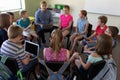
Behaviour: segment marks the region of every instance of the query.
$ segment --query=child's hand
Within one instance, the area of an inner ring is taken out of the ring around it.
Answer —
[[[85,39],[86,41],[90,41],[92,39],[86,38]]]
[[[75,59],[79,59],[79,54],[80,53],[76,52],[73,54],[74,58]]]
[[[26,58],[30,58],[31,55],[30,54],[26,54]]]
[[[26,57],[29,58],[30,58],[30,54],[26,54]]]

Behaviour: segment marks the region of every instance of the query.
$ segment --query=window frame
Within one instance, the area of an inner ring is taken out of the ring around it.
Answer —
[[[20,3],[21,7],[19,8],[7,10],[3,10],[1,11],[0,9],[0,13],[5,12],[14,12],[22,10],[26,9],[25,8],[25,0],[20,0]]]

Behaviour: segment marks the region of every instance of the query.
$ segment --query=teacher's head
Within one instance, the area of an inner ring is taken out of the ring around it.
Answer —
[[[45,11],[47,8],[47,2],[43,0],[43,1],[40,2],[40,7],[42,11]]]

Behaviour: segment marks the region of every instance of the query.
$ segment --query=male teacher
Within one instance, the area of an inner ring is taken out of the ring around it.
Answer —
[[[51,32],[53,29],[52,25],[53,23],[52,15],[50,11],[48,10],[47,9],[47,2],[45,1],[41,1],[40,4],[40,8],[42,9],[38,9],[35,13],[35,24],[39,25],[38,28],[38,34],[41,39],[42,37],[42,43],[45,44],[46,42],[44,32]]]

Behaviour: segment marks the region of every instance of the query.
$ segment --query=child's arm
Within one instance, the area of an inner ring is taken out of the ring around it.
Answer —
[[[45,54],[46,56],[45,51],[46,53],[46,48],[44,48],[43,53],[43,57],[45,61],[46,59]]]
[[[31,24],[26,28],[24,29],[25,31],[31,28],[32,24]]]
[[[67,60],[69,60],[70,56],[70,52],[71,51],[67,50]]]
[[[26,65],[29,63],[30,59],[30,54],[26,54],[26,58],[22,60],[22,63]]]
[[[79,54],[80,53],[77,52],[73,53],[73,54],[71,58],[70,57],[70,62],[74,61],[74,60],[79,58]]]
[[[89,40],[95,36],[96,34],[96,32],[95,32],[89,37],[85,39]]]
[[[81,58],[80,56],[80,60],[81,64],[86,71],[91,65],[91,63],[90,62],[84,63],[82,59]]]
[[[61,20],[59,18],[59,27],[61,30]]]

